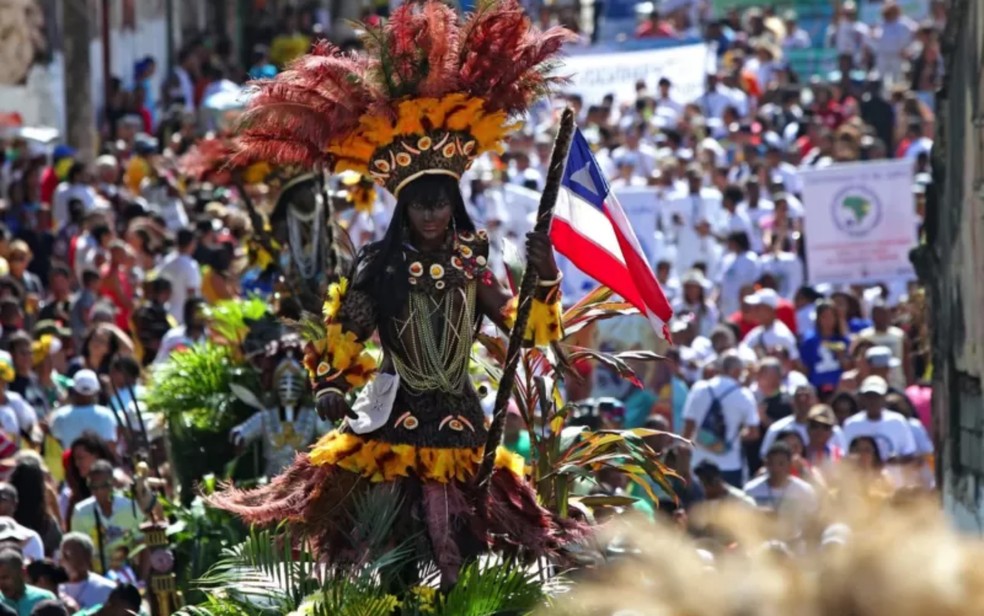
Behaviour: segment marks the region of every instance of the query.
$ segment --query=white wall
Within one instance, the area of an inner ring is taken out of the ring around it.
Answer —
[[[145,19],[138,15],[136,31],[113,31],[110,38],[111,75],[122,79],[125,87],[130,88],[133,84],[133,68],[136,61],[148,55],[154,57],[157,62],[157,71],[154,77],[153,100],[160,100],[160,87],[166,75],[167,65],[167,22],[163,16],[152,19]],[[103,43],[101,38],[95,38],[90,45],[90,59],[92,68],[91,81],[94,109],[102,110],[104,95],[103,54]]]
[[[21,86],[0,85],[0,112],[19,112],[26,125],[51,126],[58,128],[64,134],[65,127],[64,64],[63,57],[59,52],[50,65],[34,67],[29,75],[27,83]],[[154,99],[159,101],[161,85],[166,75],[167,65],[167,23],[164,15],[150,19],[138,14],[136,31],[122,31],[117,28],[111,34],[111,49],[112,75],[122,78],[126,87],[132,86],[133,66],[137,60],[150,54],[157,60],[158,70],[154,78]],[[98,117],[103,106],[104,93],[103,56],[102,38],[97,33],[90,45],[90,74],[94,109]],[[101,22],[97,16],[93,29],[98,33]]]
[[[27,126],[47,126],[56,127],[63,135],[65,130],[64,115],[63,74],[64,68],[62,55],[57,53],[52,63],[46,66],[37,64],[32,68],[25,85],[0,85],[0,112],[18,112]]]

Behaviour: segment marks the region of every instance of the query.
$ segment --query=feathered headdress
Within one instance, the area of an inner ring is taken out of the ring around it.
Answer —
[[[460,177],[474,159],[485,152],[496,150],[512,127],[512,120],[563,80],[553,75],[553,60],[572,33],[559,27],[542,32],[534,28],[516,0],[486,0],[460,23],[454,10],[437,0],[404,3],[383,26],[365,25],[364,54],[346,54],[324,41],[272,80],[260,82],[243,118],[238,163],[266,160],[279,164],[327,165],[334,171],[349,170],[365,174],[397,196],[401,188],[423,174],[436,173]]]
[[[214,136],[206,136],[195,143],[178,161],[178,169],[183,176],[197,182],[209,181],[220,186],[230,185],[234,168],[228,164],[237,152],[235,142],[230,138]],[[241,169],[243,181],[247,184],[257,184],[267,181],[273,172],[269,164],[263,161],[256,161]]]

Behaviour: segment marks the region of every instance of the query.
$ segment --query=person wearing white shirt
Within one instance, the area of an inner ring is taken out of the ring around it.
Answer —
[[[787,11],[784,16],[784,22],[786,33],[784,38],[781,44],[784,54],[788,54],[791,50],[799,50],[810,49],[812,46],[812,41],[808,32],[798,26],[798,15],[793,11]]]
[[[683,112],[683,106],[678,102],[672,98],[670,93],[672,85],[671,81],[665,77],[661,77],[658,82],[658,95],[655,99],[656,114],[677,121]]]
[[[686,173],[685,190],[673,199],[670,224],[675,232],[676,254],[676,271],[687,271],[693,268],[699,263],[703,263],[707,272],[716,271],[720,255],[720,248],[713,234],[712,221],[719,215],[721,195],[716,189],[703,187],[703,171],[699,164],[694,163],[689,166]]]
[[[779,296],[774,289],[764,288],[744,298],[744,303],[751,307],[753,319],[760,324],[748,332],[741,344],[763,355],[775,347],[781,347],[792,361],[798,360],[799,354],[796,337],[782,321],[778,320],[776,310],[779,300]]]
[[[752,252],[758,253],[763,252],[762,232],[755,233],[755,228],[747,214],[739,207],[744,198],[744,192],[740,186],[732,184],[726,187],[722,193],[722,203],[723,211],[718,223],[717,236],[724,238],[736,233],[744,233],[748,237]]]
[[[816,512],[820,504],[815,491],[809,483],[792,475],[792,452],[786,443],[778,442],[770,446],[764,461],[766,472],[745,484],[743,491],[754,500],[760,508],[776,513],[781,519],[792,526],[788,529],[790,536],[783,539],[793,539],[798,538],[807,522]]]
[[[766,431],[760,449],[760,454],[763,459],[780,434],[789,431],[796,431],[802,438],[804,443],[810,443],[809,430],[809,424],[812,410],[817,406],[816,389],[807,382],[794,389],[792,398],[793,414],[775,421]],[[833,433],[829,443],[843,451],[847,451],[847,444],[843,430],[838,426],[834,426]]]
[[[44,559],[44,545],[39,533],[32,529],[19,524],[14,518],[19,499],[18,490],[8,482],[0,482],[0,541],[14,541],[19,545],[26,560],[31,561]]]
[[[672,264],[669,260],[660,259],[654,268],[658,282],[663,291],[668,303],[672,306],[682,294],[682,286],[680,281],[676,278],[672,276]]]
[[[763,219],[774,214],[774,202],[762,196],[762,188],[757,176],[752,175],[744,182],[745,194],[746,198],[743,204],[743,210],[748,216],[758,233],[761,233],[761,223]]]
[[[672,304],[675,315],[693,314],[699,334],[708,337],[720,321],[720,313],[717,307],[706,297],[711,289],[711,284],[699,270],[694,269],[686,273],[681,280],[681,294]]]
[[[778,249],[782,247],[777,243],[775,249],[761,256],[759,262],[762,274],[770,274],[775,280],[780,296],[788,300],[792,300],[796,292],[803,284],[805,276],[805,267],[798,254]],[[809,330],[799,330],[804,333]]]
[[[176,242],[176,250],[167,257],[157,270],[157,277],[164,278],[171,282],[172,291],[169,303],[169,313],[179,325],[184,323],[183,309],[187,298],[199,296],[201,292],[202,279],[199,265],[192,256],[197,248],[197,243],[194,232],[190,229],[182,229],[177,233]]]
[[[875,440],[883,459],[887,460],[910,457],[917,453],[916,443],[907,419],[902,414],[886,409],[884,405],[886,395],[888,391],[888,384],[881,376],[868,376],[862,383],[858,391],[860,404],[863,410],[845,420],[843,427],[848,446],[857,437],[869,437]]]
[[[625,130],[625,143],[612,151],[611,157],[617,164],[620,159],[631,159],[634,163],[634,174],[644,178],[649,178],[657,168],[657,149],[641,141],[647,126],[639,121]]]
[[[911,19],[903,15],[901,9],[896,2],[889,0],[884,5],[882,9],[883,23],[875,29],[871,45],[875,59],[875,68],[888,86],[904,79],[905,52],[914,40],[917,24]]]
[[[711,73],[707,75],[705,93],[699,97],[694,101],[701,110],[704,116],[709,119],[713,118],[722,119],[725,109],[733,104],[733,100],[729,93],[729,89],[718,84],[718,74]]]
[[[741,442],[757,439],[759,432],[760,420],[754,396],[741,382],[744,371],[744,362],[735,352],[729,351],[719,358],[719,375],[705,381],[697,382],[690,391],[684,406],[683,415],[685,419],[683,437],[695,443],[691,464],[695,467],[705,460],[713,462],[720,468],[723,476],[728,483],[737,487],[742,483],[744,464]]]
[[[178,57],[178,64],[173,70],[174,84],[169,93],[170,98],[172,103],[179,103],[183,105],[184,109],[190,112],[194,112],[196,108],[194,92],[194,80],[191,73],[197,72],[198,62],[195,48],[190,46],[180,50]]]
[[[107,601],[116,584],[107,578],[93,571],[93,561],[99,558],[96,545],[90,536],[79,532],[70,532],[63,536],[60,549],[61,563],[67,572],[69,581],[60,585],[59,591],[70,597],[84,610],[101,605]]]
[[[868,41],[870,33],[868,26],[858,20],[858,12],[856,4],[853,0],[847,0],[840,5],[839,15],[835,17],[836,21],[828,26],[826,34],[827,46],[835,49],[838,55],[849,55],[858,63],[862,50],[869,45]]]
[[[56,227],[56,231],[69,222],[69,203],[73,200],[79,200],[83,205],[85,214],[91,212],[96,208],[97,195],[94,189],[87,182],[87,170],[84,163],[77,162],[69,168],[65,180],[58,185],[52,198],[52,219]]]
[[[509,171],[509,182],[515,185],[522,186],[531,190],[542,191],[544,183],[544,178],[536,168],[532,166],[530,156],[525,152],[512,153],[513,166]]]
[[[741,289],[756,282],[760,276],[760,269],[757,256],[750,249],[750,242],[747,235],[739,232],[731,235],[727,238],[728,252],[722,260],[716,278],[719,291],[718,303],[723,314],[730,315],[739,310],[742,302]]]
[[[931,154],[933,144],[933,140],[924,136],[920,136],[909,145],[904,154],[905,159],[912,161],[916,161],[922,153],[927,155]]]
[[[71,403],[56,410],[48,417],[50,434],[66,449],[85,432],[93,432],[115,450],[118,432],[118,427],[115,416],[110,409],[95,403],[97,396],[101,390],[101,385],[94,371],[84,368],[74,374],[71,392]]]
[[[765,156],[766,170],[770,179],[774,177],[781,179],[783,191],[797,195],[802,193],[802,184],[797,167],[788,162],[782,160],[782,153],[781,138],[777,137],[767,147]]]
[[[647,180],[636,173],[638,156],[631,154],[625,154],[616,159],[616,176],[609,182],[612,189],[632,187],[643,187],[647,185]]]
[[[34,434],[38,424],[37,412],[21,395],[8,389],[10,383],[16,376],[13,359],[10,353],[0,350],[0,427],[11,442],[20,447],[23,436],[27,436],[30,440],[40,440],[40,434]]]

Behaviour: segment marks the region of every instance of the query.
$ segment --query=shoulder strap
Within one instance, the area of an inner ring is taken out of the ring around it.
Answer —
[[[713,389],[711,389],[712,400],[721,403],[727,397],[742,387],[741,383],[735,383],[733,386],[727,389],[719,396],[714,395]],[[739,428],[734,437],[726,441],[727,446],[727,450],[731,450],[732,446],[738,441],[743,427],[739,424]],[[725,423],[725,430],[727,429]]]
[[[728,396],[735,391],[741,388],[741,385],[737,383],[731,387],[727,389],[720,395],[715,395],[713,388],[709,388],[711,395],[713,401],[721,402]]]
[[[99,558],[103,575],[108,571],[105,551],[105,540],[101,517],[98,510],[99,506],[98,502],[94,502],[93,513],[94,511],[95,524],[97,539],[97,546]]]

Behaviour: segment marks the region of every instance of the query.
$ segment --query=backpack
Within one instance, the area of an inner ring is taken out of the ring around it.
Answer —
[[[741,387],[737,384],[723,392],[720,396],[715,396],[713,389],[710,390],[711,396],[711,403],[698,429],[695,439],[697,444],[715,454],[723,454],[729,452],[734,442],[728,439],[727,427],[721,402],[729,395]]]

